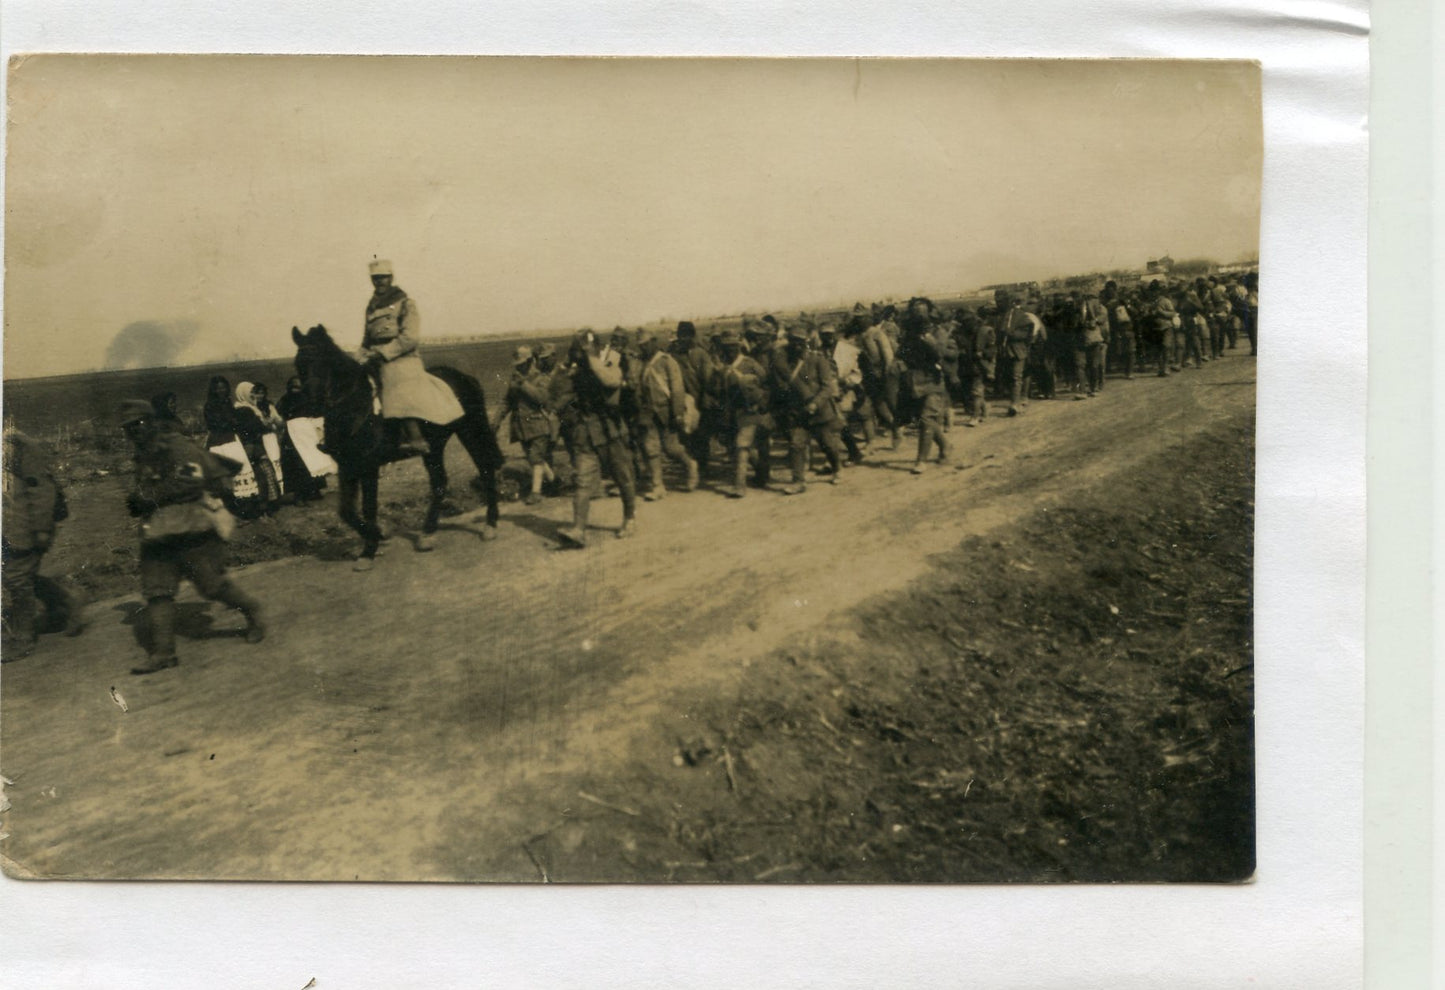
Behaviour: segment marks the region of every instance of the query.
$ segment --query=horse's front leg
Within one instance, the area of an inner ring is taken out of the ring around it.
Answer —
[[[438,523],[448,486],[448,478],[444,462],[444,448],[433,447],[430,453],[424,457],[423,462],[428,474],[430,493],[429,505],[422,529],[416,541],[416,550],[421,551],[431,551],[435,545],[434,535],[438,528]]]
[[[363,524],[362,533],[364,542],[363,557],[367,559],[375,558],[381,538],[381,532],[377,521],[378,513],[378,481],[379,473],[375,468],[363,475],[360,480]]]
[[[500,495],[497,469],[490,466],[481,473],[483,497],[486,504],[486,515],[487,539],[495,536],[499,520],[499,511]]]
[[[365,530],[363,521],[357,512],[357,500],[359,492],[358,477],[342,470],[338,479],[338,513],[341,520],[364,538]]]
[[[338,507],[340,519],[360,535],[363,541],[363,548],[354,565],[354,570],[363,571],[371,569],[376,550],[376,541],[369,534],[373,529],[357,511],[357,499],[362,483],[356,475],[343,470],[339,475],[338,496]]]

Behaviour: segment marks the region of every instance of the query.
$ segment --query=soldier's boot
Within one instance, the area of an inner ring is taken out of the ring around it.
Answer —
[[[175,653],[175,622],[176,610],[173,598],[168,595],[149,599],[145,611],[145,618],[148,637],[148,658],[146,663],[130,669],[133,675],[146,675],[179,665]]]
[[[823,449],[832,469],[829,481],[832,486],[842,484],[845,461],[844,445],[840,436],[833,436]]]
[[[429,453],[429,447],[422,434],[420,419],[408,417],[401,420],[401,437],[398,447],[399,452],[407,456],[422,455]]]
[[[724,493],[731,498],[744,498],[746,494],[746,481],[749,464],[748,450],[740,448],[734,454],[733,486]]]
[[[917,474],[922,473],[924,465],[928,462],[931,449],[931,438],[929,425],[920,420],[917,453],[912,473]]]
[[[248,643],[254,644],[262,642],[265,636],[265,626],[261,617],[262,607],[258,601],[240,589],[234,582],[227,580],[216,596],[216,600],[241,612],[247,623],[245,638]]]
[[[939,452],[938,459],[939,464],[947,464],[950,459],[950,446],[946,437],[940,436],[938,439]]]
[[[809,447],[806,440],[801,446],[789,440],[788,463],[792,480],[790,484],[783,487],[780,491],[788,495],[804,493],[806,484],[806,473],[809,463]]]
[[[689,492],[695,491],[698,487],[700,482],[700,470],[698,462],[690,457],[686,457],[685,462],[686,477],[685,486],[685,490]]]
[[[772,467],[771,438],[768,443],[754,449],[751,459],[754,469],[754,481],[756,488],[765,489],[770,484]]]
[[[585,547],[587,540],[587,526],[590,509],[591,494],[587,487],[580,483],[580,479],[573,496],[573,526],[558,530],[558,536],[565,542],[580,547]]]
[[[542,501],[542,492],[545,482],[545,477],[548,472],[545,464],[534,464],[531,470],[531,487],[525,501],[527,505],[536,505]]]
[[[663,473],[663,465],[662,456],[650,459],[649,469],[650,485],[649,491],[643,496],[646,501],[658,501],[663,499],[666,495]]]
[[[257,644],[263,641],[265,637],[265,627],[259,606],[254,606],[244,613],[247,623],[245,639],[248,644]]]

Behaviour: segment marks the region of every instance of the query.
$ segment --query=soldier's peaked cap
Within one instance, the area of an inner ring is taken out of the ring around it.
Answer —
[[[391,261],[383,259],[374,258],[369,264],[369,272],[371,276],[382,275],[394,275],[393,267]]]

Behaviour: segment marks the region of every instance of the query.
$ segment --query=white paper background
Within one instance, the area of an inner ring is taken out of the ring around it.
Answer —
[[[1263,350],[1260,358],[1257,583],[1259,880],[1241,887],[525,888],[283,885],[3,883],[4,981],[15,987],[300,987],[314,975],[318,988],[486,986],[1089,987],[1351,987],[1361,983],[1361,801],[1364,597],[1366,11],[1363,3],[1279,2],[1258,7],[1176,0],[967,5],[921,0],[869,7],[837,0],[783,5],[693,0],[650,3],[356,4],[343,16],[339,6],[234,0],[207,4],[6,0],[2,52],[49,50],[657,54],[821,54],[1215,57],[1255,57],[1265,64],[1266,152],[1262,242]]]

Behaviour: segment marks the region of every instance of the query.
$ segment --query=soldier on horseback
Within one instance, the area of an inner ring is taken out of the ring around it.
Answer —
[[[406,456],[423,455],[430,449],[421,432],[421,420],[445,426],[461,418],[465,412],[449,387],[427,373],[419,351],[420,319],[416,304],[401,288],[393,284],[393,268],[389,261],[373,260],[369,266],[374,291],[366,309],[364,338],[355,358],[369,369],[378,382],[384,419],[400,420],[402,435],[397,451]]]

